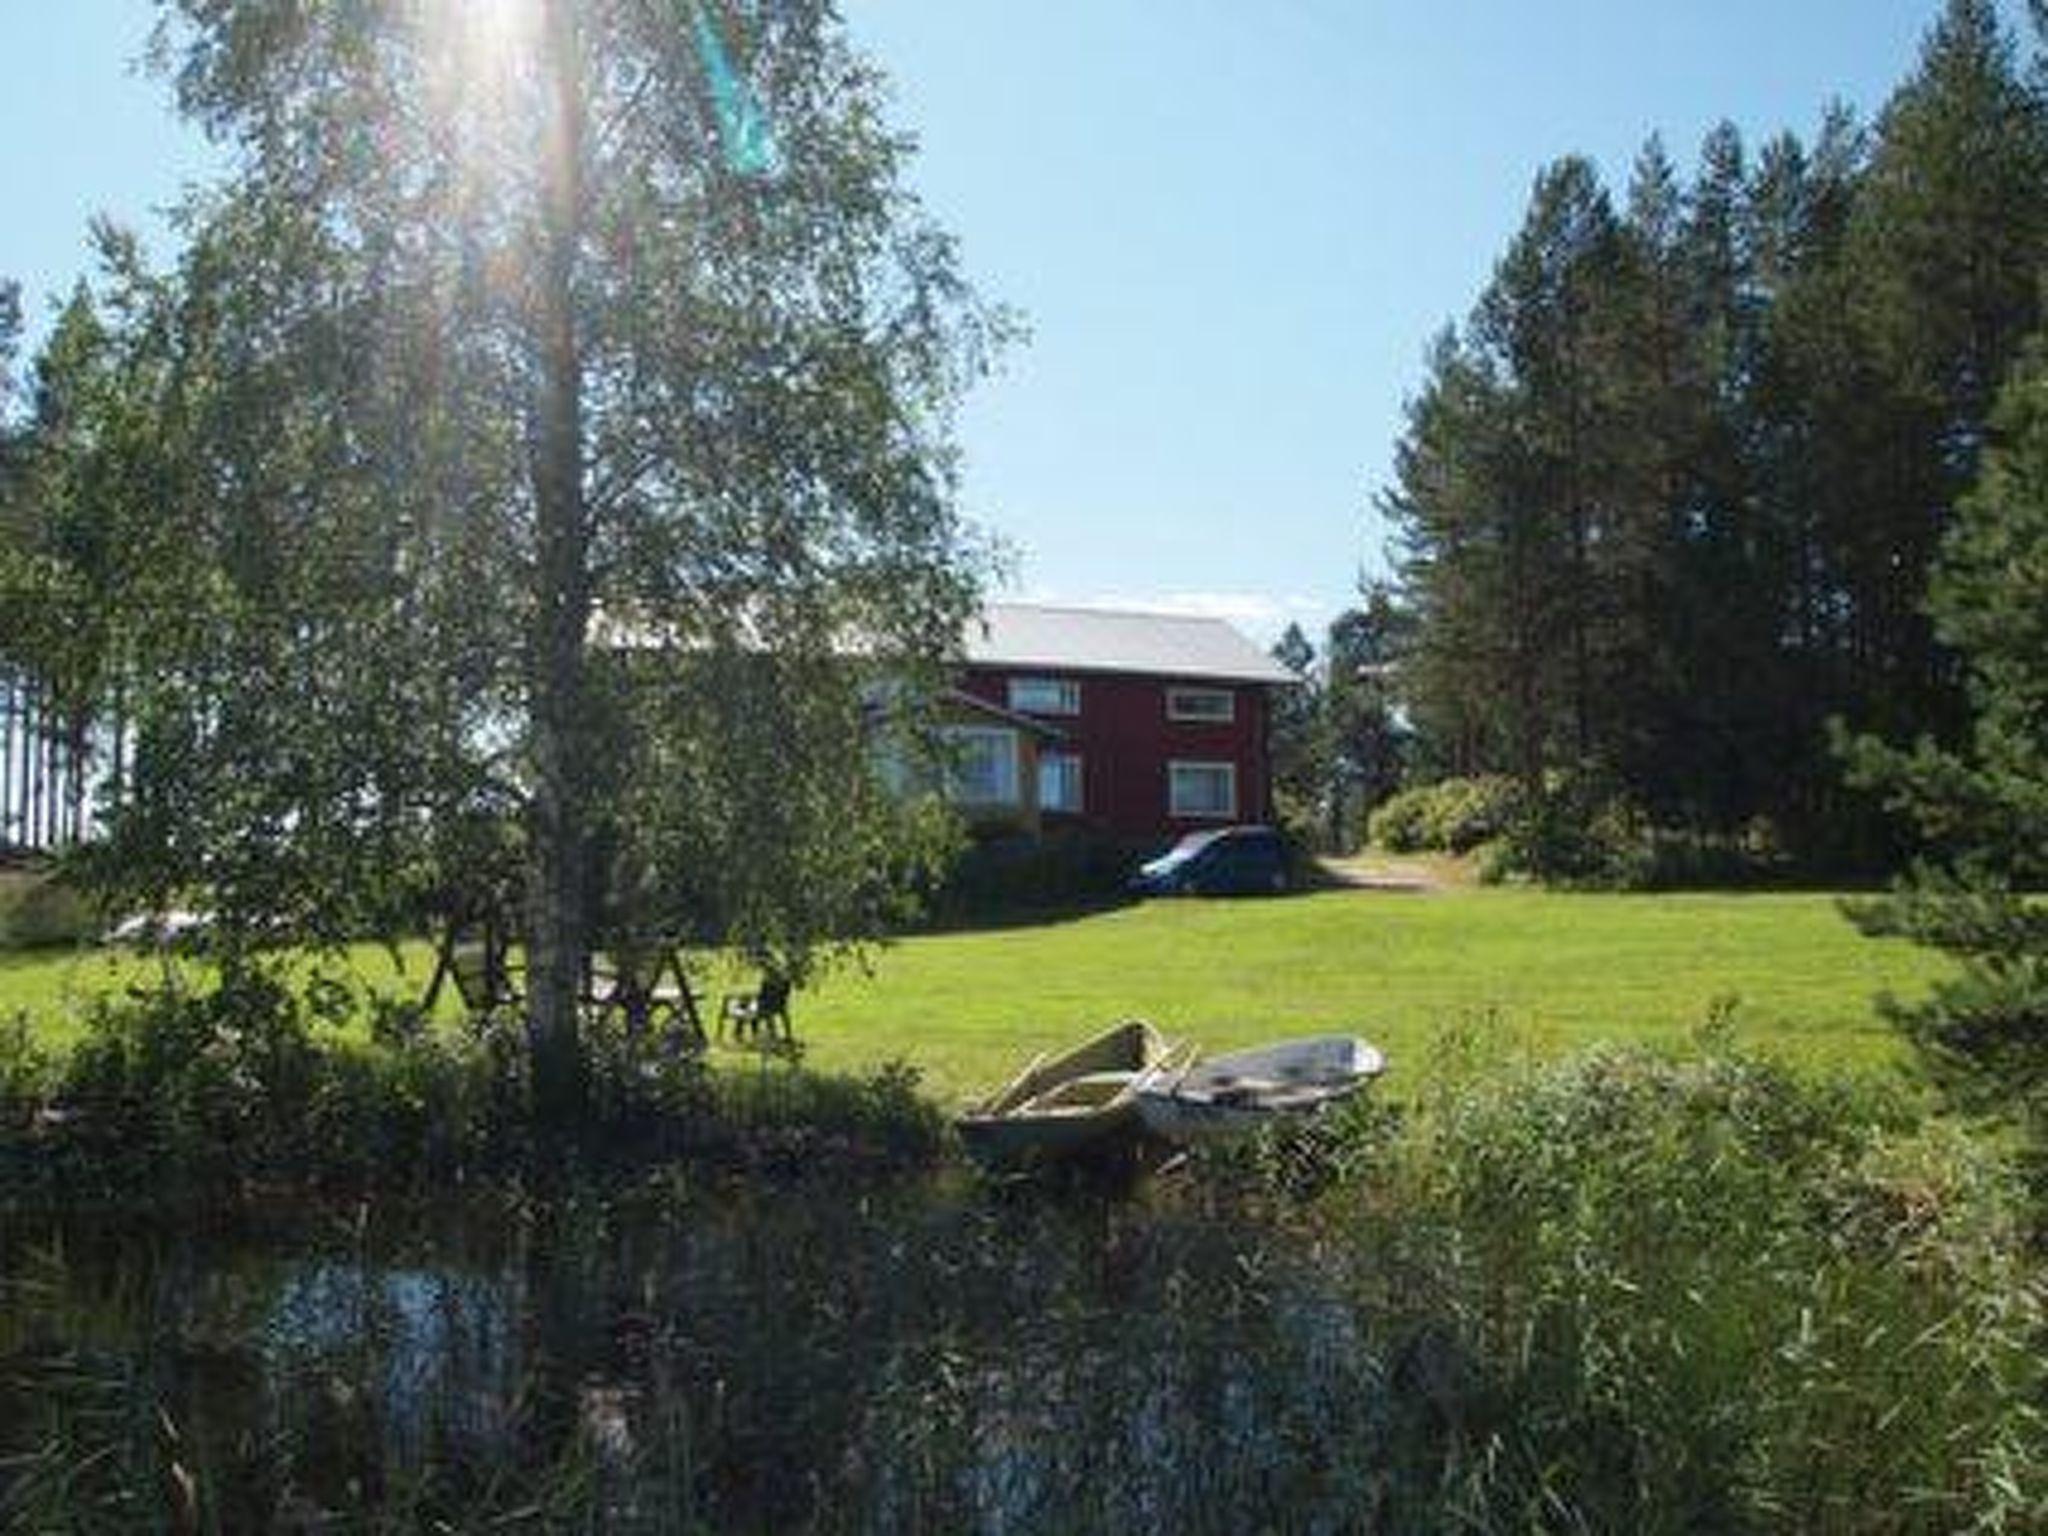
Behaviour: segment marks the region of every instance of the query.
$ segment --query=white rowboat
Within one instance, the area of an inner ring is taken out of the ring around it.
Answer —
[[[1375,1047],[1354,1036],[1329,1035],[1284,1042],[1218,1056],[1174,1073],[1169,1067],[1153,1071],[1136,1088],[1137,1109],[1146,1128],[1155,1135],[1179,1143],[1247,1132],[1283,1119],[1309,1115],[1355,1092],[1385,1069],[1384,1057]]]

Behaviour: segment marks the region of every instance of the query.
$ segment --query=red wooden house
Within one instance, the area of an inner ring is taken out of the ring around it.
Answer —
[[[1219,619],[1025,604],[990,604],[965,638],[964,709],[953,731],[964,766],[954,785],[972,812],[1011,813],[1026,824],[1073,822],[1129,840],[1156,839],[1206,827],[1270,820],[1269,691],[1294,682],[1293,675]]]

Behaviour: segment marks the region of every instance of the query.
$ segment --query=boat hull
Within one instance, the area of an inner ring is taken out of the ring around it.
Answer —
[[[1168,1056],[1169,1044],[1152,1025],[1135,1019],[1115,1027],[1051,1061],[1033,1064],[985,1103],[955,1122],[966,1151],[979,1165],[994,1169],[1034,1166],[1095,1156],[1127,1145],[1142,1129],[1135,1091]]]
[[[969,1156],[984,1167],[1016,1166],[1072,1160],[1105,1151],[1139,1132],[1142,1123],[1134,1099],[1095,1115],[1054,1118],[1025,1116],[995,1117],[963,1116],[956,1124]]]
[[[1172,1078],[1160,1074],[1139,1085],[1135,1097],[1142,1124],[1154,1135],[1178,1143],[1239,1136],[1280,1123],[1309,1117],[1358,1092],[1384,1069],[1384,1059],[1376,1049],[1355,1037],[1326,1035],[1216,1057]]]

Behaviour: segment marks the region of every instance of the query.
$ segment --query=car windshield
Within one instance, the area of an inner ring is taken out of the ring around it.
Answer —
[[[1152,861],[1151,867],[1159,868],[1174,867],[1183,864],[1224,835],[1222,829],[1187,834],[1165,853]]]

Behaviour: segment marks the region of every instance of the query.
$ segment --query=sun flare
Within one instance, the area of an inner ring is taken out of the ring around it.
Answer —
[[[531,83],[545,32],[547,0],[423,0],[419,11],[432,104],[438,119],[449,125],[471,122],[495,131],[507,116],[517,112],[522,96]]]

